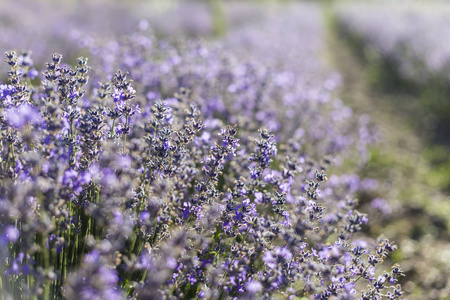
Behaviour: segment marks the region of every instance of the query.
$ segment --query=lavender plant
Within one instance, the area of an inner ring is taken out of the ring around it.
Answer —
[[[250,113],[246,122],[234,109],[207,109],[207,103],[197,98],[214,92],[208,88],[202,93],[181,89],[167,96],[160,90],[148,89],[139,68],[153,66],[144,60],[129,69],[137,82],[130,81],[128,73],[118,71],[88,88],[90,68],[85,58],[80,58],[74,67],[64,64],[61,55],[54,54],[43,72],[39,83],[30,81],[31,62],[28,53],[7,52],[6,60],[11,69],[6,83],[1,85],[0,193],[1,295],[3,299],[81,299],[157,299],[206,298],[210,299],[293,297],[353,299],[398,299],[403,293],[397,281],[404,274],[397,264],[389,271],[380,271],[380,265],[396,247],[384,237],[375,242],[360,232],[368,217],[355,209],[357,201],[346,186],[333,187],[336,192],[322,195],[321,189],[327,186],[329,158],[315,160],[305,148],[318,146],[318,157],[325,155],[318,142],[308,146],[271,133],[270,126]],[[255,104],[244,113],[268,109]],[[158,84],[165,84],[165,77],[154,77]],[[210,80],[217,87],[222,81]]]

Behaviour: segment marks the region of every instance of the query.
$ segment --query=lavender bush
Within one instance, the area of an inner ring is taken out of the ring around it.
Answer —
[[[396,247],[383,237],[375,245],[357,234],[368,218],[354,209],[357,202],[343,191],[321,198],[320,189],[327,179],[325,165],[306,159],[299,146],[278,144],[267,129],[260,129],[249,142],[240,144],[240,128],[229,125],[219,130],[205,130],[205,121],[196,106],[191,104],[188,90],[182,90],[166,101],[148,101],[145,107],[136,104],[136,93],[126,73],[119,72],[92,92],[84,90],[89,69],[86,59],[80,58],[75,68],[63,64],[61,55],[53,55],[40,84],[31,87],[27,73],[30,59],[27,53],[19,55],[10,51],[6,56],[11,69],[8,83],[2,85],[1,241],[4,271],[1,276],[3,298],[41,297],[45,299],[64,297],[69,299],[134,298],[146,299],[203,297],[210,298],[247,297],[271,297],[276,293],[325,299],[330,297],[353,298],[360,282],[365,281],[370,285],[359,294],[363,298],[385,295],[395,299],[402,294],[396,279],[403,274],[398,266],[379,275],[374,269]]]
[[[0,85],[0,221],[0,296],[4,299],[178,299],[198,298],[215,299],[270,299],[276,297],[326,299],[399,299],[403,293],[398,281],[404,271],[397,265],[386,271],[381,264],[396,246],[383,236],[375,241],[361,231],[369,218],[356,209],[354,178],[329,174],[329,166],[348,159],[367,160],[367,146],[374,141],[367,116],[355,117],[350,109],[330,96],[338,81],[334,76],[323,80],[321,67],[315,60],[307,61],[319,46],[315,41],[305,52],[291,51],[287,57],[297,64],[285,63],[281,48],[269,50],[275,54],[270,60],[265,54],[274,43],[259,43],[260,39],[244,38],[233,30],[227,38],[233,49],[219,42],[209,43],[188,39],[172,43],[155,38],[144,25],[142,31],[117,39],[78,36],[91,53],[92,69],[86,58],[79,58],[74,67],[64,62],[61,55],[54,54],[41,72],[34,71],[30,52],[6,52],[7,80]],[[276,32],[285,28],[283,18],[273,18],[272,37],[282,36]],[[255,46],[247,53],[243,48],[250,43]]]

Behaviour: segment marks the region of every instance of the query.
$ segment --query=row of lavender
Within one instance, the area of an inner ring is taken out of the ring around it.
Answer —
[[[450,7],[442,2],[425,3],[417,2],[411,2],[392,3],[385,1],[368,3],[350,3],[337,5],[335,11],[335,19],[339,29],[346,39],[350,40],[364,58],[370,65],[371,70],[370,75],[372,81],[378,86],[393,92],[401,91],[420,96],[420,103],[408,105],[418,105],[423,117],[424,111],[432,114],[428,116],[435,125],[431,125],[433,129],[445,130],[444,134],[448,134],[448,117],[450,113],[450,103],[447,99],[450,94],[448,87],[450,80],[449,76],[450,68],[450,49],[445,42],[450,36],[450,24],[447,17],[450,11]]]
[[[450,37],[450,25],[447,16],[450,8],[446,5],[435,3],[431,5],[418,2],[409,3],[408,5],[400,3],[375,2],[360,4],[347,4],[338,6],[336,12],[339,23],[348,30],[359,35],[361,40],[387,59],[391,59],[398,64],[398,71],[402,77],[420,84],[424,84],[433,77],[438,76],[448,80],[448,75],[450,68],[450,50],[444,42]]]
[[[65,63],[60,55],[54,54],[43,70],[35,71],[29,53],[7,52],[8,78],[1,86],[0,237],[0,290],[2,299],[43,298],[92,299],[271,298],[277,295],[327,299],[333,296],[344,299],[382,297],[399,298],[403,292],[397,282],[403,271],[396,265],[389,271],[380,270],[379,265],[396,247],[385,238],[374,241],[360,232],[368,217],[355,209],[354,187],[335,175],[327,182],[327,169],[330,164],[348,158],[364,160],[368,144],[373,143],[367,117],[354,117],[352,111],[330,96],[336,79],[324,77],[316,54],[322,44],[308,34],[321,34],[320,20],[308,16],[319,13],[316,7],[307,5],[280,8],[280,16],[254,26],[266,26],[271,44],[258,37],[262,32],[250,27],[240,27],[230,33],[227,45],[180,39],[173,43],[155,38],[145,22],[141,22],[140,30],[118,39],[106,39],[84,34],[76,36],[90,53],[92,66],[82,57],[73,68]],[[304,14],[305,24],[291,17],[293,11]],[[241,28],[250,34],[237,34]],[[299,25],[302,40],[297,39]],[[296,48],[307,51],[285,51]]]

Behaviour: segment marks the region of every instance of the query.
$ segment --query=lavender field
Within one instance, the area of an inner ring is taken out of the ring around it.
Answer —
[[[302,299],[450,299],[449,185],[450,181],[447,129],[448,54],[445,43],[441,43],[450,27],[444,16],[450,7],[441,2],[423,11],[420,4],[406,6],[383,3],[271,1],[165,1],[161,0],[105,1],[4,0],[0,2],[0,52],[4,54],[0,80],[0,299]]]

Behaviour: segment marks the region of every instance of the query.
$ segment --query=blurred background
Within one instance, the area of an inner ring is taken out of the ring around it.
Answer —
[[[0,0],[0,51],[13,50],[32,50],[36,69],[40,70],[55,52],[63,54],[66,62],[75,62],[78,56],[88,56],[92,62],[106,59],[95,51],[99,44],[110,44],[137,31],[151,31],[158,39],[178,42],[187,39],[196,39],[212,45],[220,43],[241,58],[254,60],[269,67],[301,69],[304,79],[301,84],[313,84],[328,77],[330,84],[338,85],[335,95],[356,113],[369,116],[380,132],[379,142],[372,147],[363,167],[348,160],[336,167],[336,173],[357,173],[360,179],[357,184],[373,186],[358,192],[362,211],[369,214],[370,221],[364,230],[372,236],[383,234],[398,243],[399,249],[394,254],[391,262],[398,262],[407,273],[403,283],[409,299],[450,299],[450,151],[450,3],[446,1],[272,1],[232,1],[210,0],[198,1],[152,0],[74,0],[70,1]],[[7,64],[1,64],[0,83],[6,83]]]

